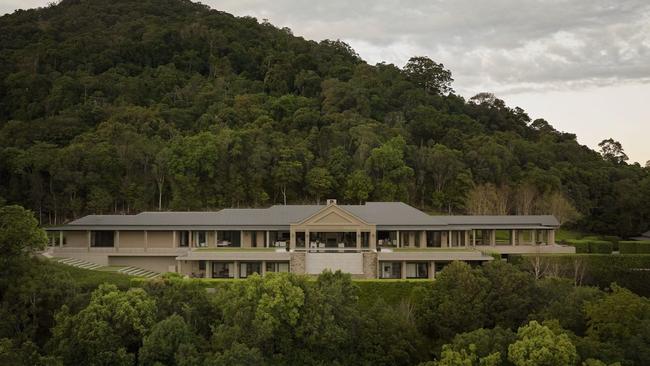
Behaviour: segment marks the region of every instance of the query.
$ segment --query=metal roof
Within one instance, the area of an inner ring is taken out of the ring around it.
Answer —
[[[184,227],[190,227],[198,230],[225,229],[233,230],[240,227],[258,230],[269,228],[288,230],[290,224],[299,222],[325,208],[327,205],[275,205],[268,208],[231,208],[208,212],[144,212],[133,215],[89,215],[73,221],[66,225],[48,229],[53,230],[91,230],[95,228],[103,228],[109,230],[141,230],[145,229],[160,230],[178,230]],[[337,205],[342,209],[377,227],[431,228],[452,229],[468,226],[479,228],[512,226],[522,227],[559,226],[558,221],[552,216],[432,216],[402,202],[369,202],[363,205]]]

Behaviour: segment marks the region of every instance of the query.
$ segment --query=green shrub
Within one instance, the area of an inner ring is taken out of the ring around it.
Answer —
[[[636,254],[636,241],[620,241],[619,244],[619,250],[620,254]]]
[[[650,241],[619,241],[619,250],[621,254],[650,254]]]
[[[604,254],[611,254],[613,250],[613,243],[608,241],[600,240],[592,240],[588,242],[589,249],[589,253]]]
[[[574,246],[576,249],[576,253],[589,253],[589,242],[585,240],[567,240],[564,242],[568,245]]]

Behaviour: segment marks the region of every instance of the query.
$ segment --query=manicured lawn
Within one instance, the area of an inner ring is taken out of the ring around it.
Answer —
[[[194,251],[218,252],[221,251],[233,251],[237,252],[241,251],[246,252],[252,251],[267,252],[272,252],[276,251],[276,248],[195,248]]]
[[[475,249],[467,248],[393,248],[395,249],[391,249],[395,252],[458,252],[475,251]]]
[[[52,271],[60,271],[69,273],[73,280],[83,289],[92,289],[97,287],[103,283],[110,283],[124,289],[131,287],[131,281],[133,277],[113,271],[99,270],[91,270],[79,268],[55,262],[56,261],[49,260],[46,265],[51,267]]]
[[[556,232],[556,242],[559,242],[565,240],[577,240],[589,235],[591,235],[590,234],[578,231],[560,228]]]

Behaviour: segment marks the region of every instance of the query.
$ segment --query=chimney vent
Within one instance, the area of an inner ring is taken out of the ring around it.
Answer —
[[[327,199],[327,203],[328,207],[330,205],[335,205],[337,204],[337,200],[335,199]]]

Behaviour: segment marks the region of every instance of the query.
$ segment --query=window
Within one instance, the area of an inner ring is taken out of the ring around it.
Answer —
[[[369,248],[370,244],[370,232],[361,232],[361,247],[364,248]]]
[[[194,231],[193,234],[193,238],[194,246],[197,247],[207,247],[207,232],[203,231]]]
[[[91,247],[114,247],[114,231],[93,231],[91,234]]]
[[[428,263],[424,262],[417,262],[413,263],[406,263],[406,278],[428,278]]]
[[[189,231],[180,231],[178,232],[179,236],[179,247],[189,247]]]
[[[269,272],[289,272],[289,263],[287,262],[266,262],[266,271]]]
[[[212,265],[213,265],[212,276],[214,278],[234,278],[234,262],[213,262]]]
[[[377,243],[379,247],[391,247],[396,246],[397,242],[397,232],[395,231],[377,231]]]
[[[240,270],[239,277],[241,278],[245,278],[255,273],[261,274],[261,263],[259,262],[241,262],[240,265]]]
[[[381,262],[381,278],[393,278],[393,279],[397,278],[401,278],[401,272],[402,268],[401,262]]]
[[[240,231],[217,231],[217,247],[241,247],[241,235]]]
[[[201,271],[205,271],[206,267],[206,261],[199,261],[199,270]]]
[[[429,247],[441,247],[441,232],[439,231],[427,231],[426,234],[426,246]]]

